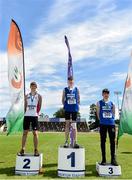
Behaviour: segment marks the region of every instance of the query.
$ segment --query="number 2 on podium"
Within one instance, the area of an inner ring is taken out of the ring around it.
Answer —
[[[30,166],[29,165],[31,161],[29,160],[31,159],[25,159],[23,160],[25,163],[23,167],[23,169],[30,169]]]
[[[75,167],[75,152],[72,152],[71,154],[67,156],[67,159],[70,159],[71,157],[71,167]]]

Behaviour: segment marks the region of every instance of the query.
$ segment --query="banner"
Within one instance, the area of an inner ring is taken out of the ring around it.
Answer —
[[[18,26],[14,20],[11,21],[9,36],[8,41],[8,71],[9,85],[11,96],[11,106],[8,113],[7,114],[6,119],[7,125],[7,129],[8,133],[6,134],[12,134],[10,133],[18,132],[23,130],[23,124],[24,110],[24,106],[25,84],[24,65],[24,52],[22,39],[20,31]]]
[[[68,78],[71,77],[73,77],[73,71],[72,58],[70,51],[70,48],[68,40],[66,36],[65,37],[65,42],[67,46],[68,50]]]
[[[125,133],[132,135],[132,60],[131,60],[128,71],[128,73],[125,85],[123,99],[121,113],[120,119],[120,123],[118,131],[118,139]]]

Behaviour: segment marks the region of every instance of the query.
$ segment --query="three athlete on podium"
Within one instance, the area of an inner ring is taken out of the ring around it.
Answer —
[[[115,152],[115,135],[116,137],[115,128],[115,107],[113,103],[109,100],[109,97],[110,93],[108,89],[104,89],[102,92],[103,99],[98,102],[97,103],[97,116],[99,120],[100,124],[100,132],[101,146],[102,158],[101,165],[105,165],[106,163],[106,150],[105,146],[107,134],[107,130],[109,135],[110,140],[111,160],[111,164],[117,166],[118,166],[116,159]],[[77,116],[79,111],[80,99],[80,95],[79,90],[78,88],[74,86],[74,80],[71,76],[68,79],[68,86],[64,88],[62,96],[62,103],[64,107],[65,115],[65,140],[64,147],[66,148],[70,147],[75,148],[79,148],[79,146],[77,143],[77,128],[76,124]],[[30,129],[30,124],[32,127],[33,132],[34,152],[34,156],[39,156],[38,145],[38,115],[41,109],[42,101],[42,97],[37,91],[37,84],[36,82],[32,82],[31,81],[30,86],[31,91],[25,97],[25,114],[24,116],[23,127],[22,146],[20,151],[18,155],[24,156],[27,136]],[[69,139],[70,127],[72,127],[72,132],[73,132],[72,136],[73,140],[72,144],[69,145],[68,140]]]

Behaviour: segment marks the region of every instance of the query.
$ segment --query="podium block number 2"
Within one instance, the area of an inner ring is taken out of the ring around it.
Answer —
[[[75,167],[75,152],[72,152],[71,154],[67,156],[67,159],[70,159],[71,157],[71,167]]]
[[[24,159],[23,162],[25,163],[23,167],[23,169],[30,169],[30,161],[31,163],[30,159]]]

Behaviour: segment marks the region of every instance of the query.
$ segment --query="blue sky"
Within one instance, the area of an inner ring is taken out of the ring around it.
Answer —
[[[43,103],[42,112],[51,116],[58,108],[62,107],[61,102],[61,96],[63,88],[66,86],[67,64],[67,49],[64,42],[64,35],[67,35],[69,40],[73,61],[75,85],[79,87],[81,94],[81,105],[80,110],[83,117],[88,117],[90,103],[96,103],[101,97],[101,90],[106,87],[110,89],[111,93],[111,100],[117,103],[114,93],[115,90],[123,91],[127,71],[132,47],[131,43],[132,41],[132,1],[130,0],[71,0],[18,0],[0,0],[0,71],[0,105],[0,116],[5,116],[10,106],[10,95],[8,82],[7,65],[7,51],[6,49],[11,19],[15,20],[19,26],[22,34],[25,52],[26,78],[26,91],[29,92],[29,85],[30,81],[37,81],[39,87],[38,90],[43,97]],[[122,98],[122,94],[120,97],[120,105]]]

